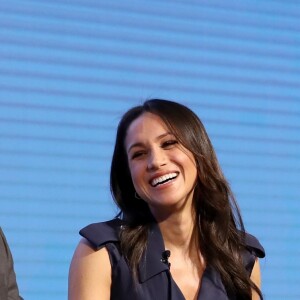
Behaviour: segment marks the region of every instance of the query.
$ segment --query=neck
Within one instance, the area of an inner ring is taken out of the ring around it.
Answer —
[[[177,214],[172,214],[167,218],[157,219],[163,238],[165,244],[165,248],[172,251],[179,251],[183,253],[187,254],[193,249],[197,248],[197,240],[194,235],[195,225],[195,218],[193,213],[182,212]]]

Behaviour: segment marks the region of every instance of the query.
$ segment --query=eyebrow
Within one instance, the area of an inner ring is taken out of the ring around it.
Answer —
[[[128,154],[132,149],[133,148],[138,147],[142,147],[145,145],[141,142],[136,142],[138,143],[135,143],[131,145],[130,146],[127,151]],[[169,135],[173,135],[172,133],[168,132],[165,133],[160,135],[155,138],[156,142],[157,141]]]

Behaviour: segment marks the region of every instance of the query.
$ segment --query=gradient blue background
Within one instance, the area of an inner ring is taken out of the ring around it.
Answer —
[[[166,98],[176,100],[191,107],[203,121],[215,147],[221,164],[241,207],[247,230],[258,237],[266,249],[267,258],[261,261],[263,292],[266,300],[300,299],[299,253],[300,235],[299,201],[300,183],[300,3],[296,1],[192,1],[111,1],[75,0],[23,1],[0,1],[0,223],[7,236],[13,253],[20,290],[26,300],[66,299],[68,268],[75,247],[79,239],[78,230],[87,224],[112,218],[117,211],[109,195],[109,169],[116,127],[123,112],[128,108],[152,97]]]

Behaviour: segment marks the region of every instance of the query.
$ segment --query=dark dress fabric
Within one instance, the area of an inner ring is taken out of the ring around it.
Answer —
[[[112,277],[111,300],[183,300],[184,296],[172,278],[168,265],[163,258],[165,251],[164,244],[160,230],[156,223],[152,223],[149,232],[147,246],[146,250],[142,257],[138,270],[138,282],[134,283],[133,277],[124,257],[120,251],[119,242],[119,233],[122,228],[122,221],[117,219],[106,222],[91,224],[80,230],[80,234],[87,239],[96,250],[105,246],[109,254],[112,267]],[[219,273],[214,268],[207,266],[202,277],[201,286],[198,296],[198,300],[232,300],[236,297],[229,297],[226,292]],[[243,255],[244,265],[250,276],[256,257],[265,257],[264,249],[254,236],[246,234],[246,240],[247,250]]]
[[[13,260],[11,252],[6,239],[3,232],[0,227],[0,300],[20,300],[24,299],[19,296],[19,292],[16,280],[16,276],[14,271]]]

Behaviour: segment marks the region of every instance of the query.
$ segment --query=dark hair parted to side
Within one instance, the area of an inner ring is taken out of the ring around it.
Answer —
[[[252,282],[242,263],[241,252],[245,249],[244,240],[244,228],[239,209],[229,186],[220,167],[213,147],[202,123],[193,111],[185,106],[170,100],[152,99],[139,106],[133,107],[123,115],[118,127],[115,146],[112,161],[110,179],[111,190],[114,200],[120,209],[120,216],[126,223],[120,237],[122,250],[136,277],[138,264],[145,249],[149,224],[153,218],[146,202],[135,197],[135,190],[131,178],[125,146],[125,140],[128,129],[132,122],[144,113],[148,112],[157,115],[163,120],[170,131],[186,149],[193,153],[196,163],[198,175],[193,201],[194,209],[196,217],[195,222],[195,231],[201,248],[201,252],[207,264],[216,268],[220,273],[228,294],[236,295],[236,299],[251,299],[252,288],[262,297],[260,290]]]

